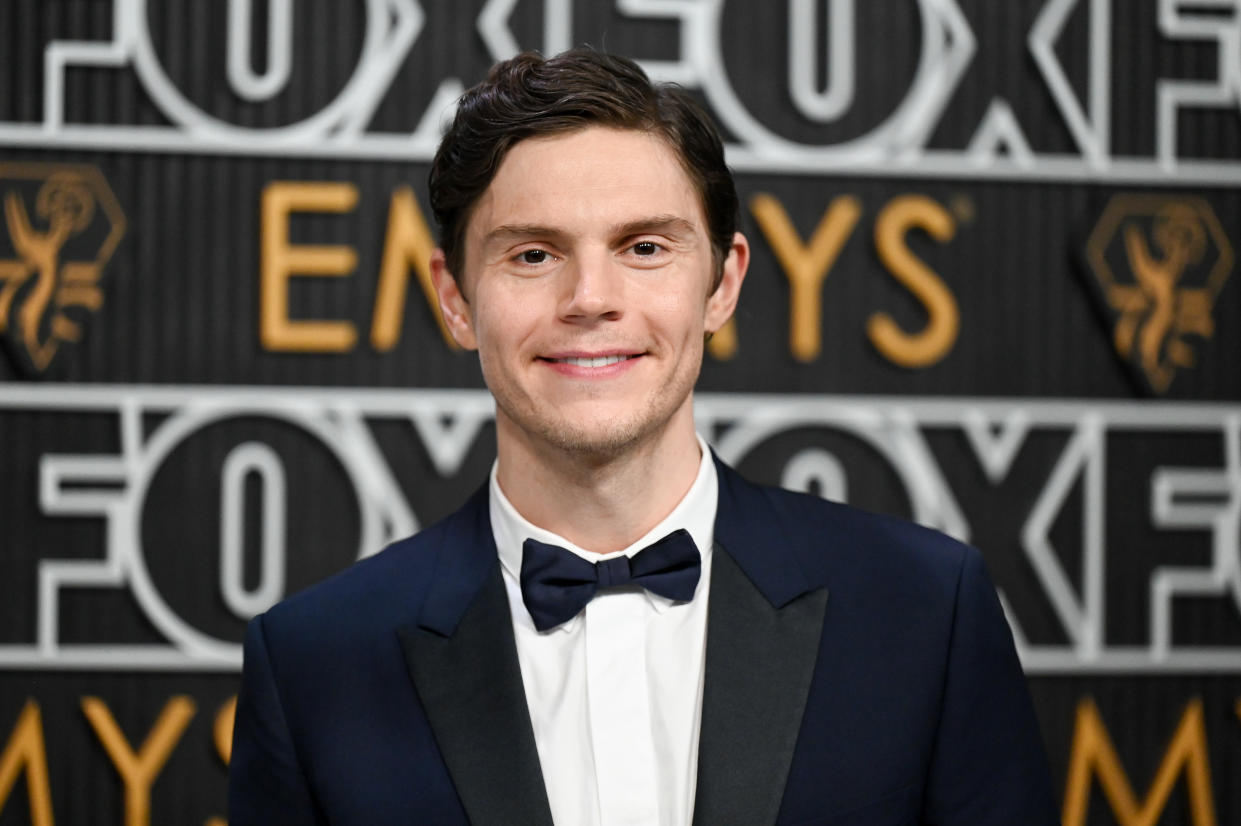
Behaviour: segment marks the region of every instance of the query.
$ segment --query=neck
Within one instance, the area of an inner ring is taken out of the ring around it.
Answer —
[[[695,481],[702,455],[693,427],[692,407],[688,401],[658,434],[611,454],[567,451],[528,439],[497,410],[498,482],[506,497],[523,517],[535,525],[563,537],[584,550],[605,554],[628,547],[645,535],[675,508]]]

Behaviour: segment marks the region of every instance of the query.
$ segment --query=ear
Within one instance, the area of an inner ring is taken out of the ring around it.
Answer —
[[[747,239],[742,233],[736,232],[728,255],[724,262],[721,279],[715,290],[707,299],[705,318],[705,329],[711,333],[715,333],[726,324],[733,314],[748,267],[750,251]]]
[[[464,349],[471,350],[477,349],[477,339],[474,331],[470,306],[457,280],[448,268],[445,252],[438,247],[433,251],[430,262],[431,278],[445,324],[458,345]]]

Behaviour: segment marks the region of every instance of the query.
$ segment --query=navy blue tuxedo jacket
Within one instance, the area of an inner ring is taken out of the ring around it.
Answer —
[[[710,599],[695,825],[954,826],[1052,826],[1057,820],[1046,760],[1027,688],[997,598],[977,552],[933,531],[807,496],[750,484],[718,461],[720,487]],[[229,826],[285,824],[544,824],[551,820],[524,694],[484,488],[453,516],[275,607],[249,624],[230,771]]]

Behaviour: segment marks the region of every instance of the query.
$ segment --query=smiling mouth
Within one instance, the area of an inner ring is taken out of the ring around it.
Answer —
[[[632,354],[630,355],[612,355],[596,357],[577,357],[551,358],[543,359],[551,363],[572,365],[580,367],[595,368],[605,367],[636,358],[641,354]]]

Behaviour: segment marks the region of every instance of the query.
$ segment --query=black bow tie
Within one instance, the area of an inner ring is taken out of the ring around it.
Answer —
[[[693,540],[686,529],[678,529],[630,557],[623,556],[593,563],[564,548],[528,539],[524,541],[520,580],[523,600],[538,630],[543,631],[561,624],[578,614],[601,588],[631,584],[640,585],[651,592],[675,601],[692,600],[701,572],[701,556]]]

